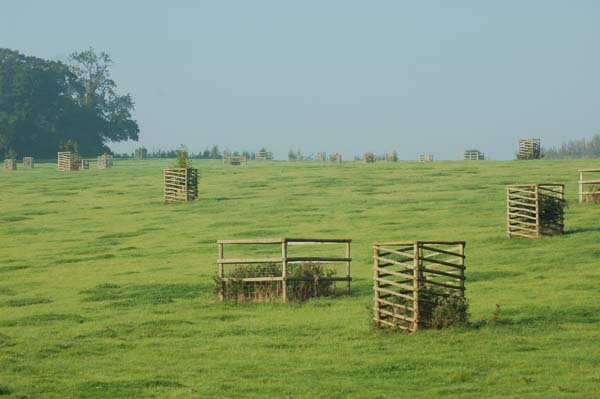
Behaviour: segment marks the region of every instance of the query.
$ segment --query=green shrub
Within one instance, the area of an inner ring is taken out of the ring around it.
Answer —
[[[467,299],[457,295],[443,296],[434,294],[432,289],[428,289],[419,293],[419,300],[420,326],[428,328],[440,329],[455,326],[466,326],[468,322],[468,304]]]
[[[258,265],[240,265],[233,268],[226,276],[230,281],[224,281],[219,277],[215,275],[215,295],[219,295],[223,287],[224,291],[224,300],[237,302],[254,301],[261,302],[278,300],[282,298],[282,283],[278,281],[252,282],[242,282],[243,278],[270,277],[279,277],[282,273],[282,266],[278,264],[262,264]],[[335,285],[333,281],[324,281],[320,278],[335,276],[335,270],[318,264],[304,264],[300,265],[287,265],[287,300],[300,302],[305,301],[312,297],[329,296],[335,294]]]

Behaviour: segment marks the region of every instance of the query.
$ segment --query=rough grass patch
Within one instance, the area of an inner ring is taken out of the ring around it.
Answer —
[[[23,298],[21,299],[17,299],[6,301],[0,304],[0,306],[11,307],[20,307],[39,304],[43,304],[52,303],[53,301],[47,298]]]

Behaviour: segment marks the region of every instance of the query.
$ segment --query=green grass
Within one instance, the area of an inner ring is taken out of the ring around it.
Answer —
[[[219,162],[195,161],[200,173],[200,200],[191,204],[162,204],[162,168],[172,164],[172,160],[116,161],[113,169],[58,173],[53,164],[36,163],[36,169],[0,172],[0,398],[434,398],[594,398],[600,394],[600,205],[576,204],[576,169],[597,165],[597,161],[455,162],[329,165],[313,163],[252,163],[245,167],[225,167]],[[269,303],[236,305],[214,303],[213,294],[217,239],[279,236],[353,238],[353,295],[312,300],[304,304]],[[372,305],[372,241],[414,239],[467,240],[467,291],[473,328],[420,332],[410,335],[372,330],[367,309]],[[505,184],[564,182],[570,204],[566,211],[566,235],[537,240],[505,238]],[[502,308],[496,325],[487,324],[498,303]]]

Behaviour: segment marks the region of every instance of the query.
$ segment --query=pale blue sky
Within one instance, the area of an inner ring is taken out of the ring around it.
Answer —
[[[183,143],[195,152],[213,144],[239,150],[256,150],[263,145],[273,150],[278,158],[285,158],[289,148],[300,148],[305,154],[320,151],[343,153],[347,157],[369,151],[380,153],[396,149],[402,159],[416,159],[421,152],[430,152],[440,159],[459,159],[466,148],[477,147],[494,159],[512,159],[519,137],[541,137],[543,146],[556,145],[567,139],[588,137],[600,132],[600,1],[347,1],[152,1],[52,1],[2,0],[0,8],[0,46],[48,59],[64,59],[70,52],[91,47],[108,52],[116,62],[112,74],[122,92],[130,92],[136,103],[135,115],[141,127],[140,143],[149,148],[174,148]],[[131,150],[136,144],[112,145],[116,151]]]

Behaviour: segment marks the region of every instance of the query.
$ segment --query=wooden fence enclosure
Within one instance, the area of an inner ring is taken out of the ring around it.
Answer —
[[[433,154],[425,153],[420,155],[419,160],[421,162],[433,162],[434,158]]]
[[[455,298],[465,300],[465,242],[461,241],[450,242],[438,241],[393,241],[391,242],[375,242],[373,246],[374,294],[374,321],[377,326],[397,328],[407,332],[413,332],[420,328],[428,328],[431,323],[433,310],[441,301]]]
[[[79,170],[81,163],[80,164],[79,154],[72,152],[58,152],[57,163],[57,169],[60,171],[74,171]]]
[[[89,160],[83,159],[80,160],[80,165],[79,169],[84,170],[88,170],[89,168]]]
[[[330,155],[329,160],[332,163],[342,163],[342,155],[338,153],[335,153]]]
[[[269,161],[273,159],[273,155],[272,152],[266,151],[259,151],[255,153],[255,160],[258,161]]]
[[[109,168],[113,166],[113,159],[112,155],[106,154],[104,154],[97,157],[97,164],[99,169],[104,169]]]
[[[315,283],[315,287],[324,282],[346,282],[346,292],[351,291],[351,274],[350,239],[310,239],[274,238],[272,239],[255,239],[221,240],[217,241],[218,247],[218,281],[219,299],[223,300],[229,297],[228,292],[230,284],[239,284],[250,285],[264,283],[276,283],[280,297],[284,302],[288,302],[288,285],[299,282]],[[225,245],[249,245],[255,247],[273,246],[280,247],[281,253],[275,256],[257,257],[231,258],[225,257]],[[340,256],[290,256],[289,247],[301,246],[305,248],[309,246],[336,245],[343,245],[344,253]],[[316,266],[333,265],[342,263],[345,267],[345,275],[339,277],[335,275],[315,276],[300,275],[294,272],[304,265]],[[277,265],[276,269],[258,276],[254,275],[250,277],[230,277],[225,268],[228,265],[244,268],[253,265]],[[314,292],[316,296],[318,292],[316,288]]]
[[[32,157],[23,157],[23,167],[29,169],[33,169],[34,167],[34,158]]]
[[[323,162],[327,160],[327,157],[325,152],[317,152],[315,156],[315,160],[318,161]]]
[[[396,152],[392,152],[390,153],[386,153],[384,158],[386,162],[397,162],[398,158],[397,154]]]
[[[485,160],[485,157],[484,153],[478,150],[466,150],[464,154],[464,160]]]
[[[135,157],[137,160],[141,160],[146,158],[147,156],[147,149],[142,147],[140,148],[136,148],[135,151]]]
[[[533,238],[545,235],[553,235],[562,234],[564,230],[564,185],[560,184],[523,184],[521,185],[512,185],[506,186],[507,198],[507,234],[509,238],[514,236],[528,238]]]
[[[163,169],[164,189],[164,202],[169,202],[192,201],[198,199],[198,173],[196,168],[169,168]]]
[[[369,152],[364,154],[363,159],[364,163],[375,163],[375,154]]]
[[[580,169],[579,172],[579,203],[588,202],[600,202],[600,169]],[[584,173],[596,173],[597,178],[589,180],[585,180]]]
[[[247,165],[247,158],[244,156],[233,155],[229,153],[224,153],[223,159],[223,163],[225,164],[234,166]]]
[[[5,159],[4,162],[4,169],[9,171],[13,171],[17,169],[17,164],[16,159]]]
[[[519,146],[517,156],[517,160],[541,159],[541,143],[540,139],[523,139],[519,141]]]

